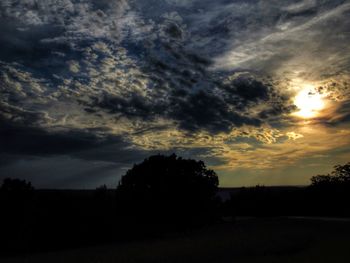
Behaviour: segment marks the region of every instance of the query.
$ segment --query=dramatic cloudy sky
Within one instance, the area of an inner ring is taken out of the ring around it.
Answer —
[[[181,156],[202,159],[219,174],[221,186],[276,185],[306,185],[312,175],[329,172],[333,166],[350,160],[350,1],[342,0],[215,0],[0,0],[0,179],[7,177],[19,177],[32,181],[36,187],[56,188],[92,188],[102,184],[115,185],[122,174],[132,165],[155,153],[176,153]]]

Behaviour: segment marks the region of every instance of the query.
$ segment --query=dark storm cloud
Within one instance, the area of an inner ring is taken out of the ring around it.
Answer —
[[[155,103],[151,103],[147,102],[144,98],[136,94],[132,94],[129,98],[122,97],[118,97],[111,95],[105,95],[98,101],[92,103],[94,109],[98,108],[102,109],[106,109],[109,113],[114,114],[118,116],[130,118],[139,118],[143,120],[149,120],[153,119],[162,112],[166,108],[162,105],[158,105]]]
[[[269,96],[269,90],[268,86],[263,84],[263,83],[251,78],[238,77],[231,82],[232,87],[227,89],[228,93],[232,94],[232,95],[240,97],[242,100],[253,101],[255,102],[261,100],[268,100]]]
[[[6,154],[36,155],[40,156],[62,154],[70,154],[107,144],[119,144],[123,145],[120,138],[109,138],[111,137],[103,138],[99,137],[95,134],[102,131],[92,130],[85,130],[49,131],[43,128],[31,127],[28,123],[20,125],[16,123],[12,123],[2,119],[1,122],[2,124],[0,128],[0,152]]]
[[[228,104],[218,96],[201,91],[190,95],[185,99],[178,99],[170,108],[169,116],[173,118],[179,122],[180,127],[186,130],[195,131],[203,129],[213,133],[224,132],[229,132],[234,127],[239,127],[244,124],[256,126],[261,124],[260,120],[243,116],[238,114],[234,111],[230,110]]]
[[[8,19],[0,19],[0,29],[2,33],[1,43],[2,47],[0,51],[0,59],[9,62],[16,61],[17,63],[21,63],[26,66],[37,68],[43,67],[43,63],[48,65],[48,61],[44,61],[50,56],[52,52],[62,52],[66,53],[69,49],[68,45],[64,43],[43,43],[42,39],[53,38],[64,33],[64,29],[58,26],[44,25],[39,25],[33,26],[25,30],[21,29],[19,22]]]

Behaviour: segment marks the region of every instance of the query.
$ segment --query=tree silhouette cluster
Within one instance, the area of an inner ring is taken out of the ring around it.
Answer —
[[[217,203],[216,194],[218,187],[218,178],[214,171],[206,168],[205,164],[201,161],[180,158],[173,154],[169,156],[157,155],[148,158],[139,164],[134,165],[122,178],[117,189],[109,189],[104,185],[93,190],[35,190],[30,183],[23,180],[6,178],[0,188],[0,207],[1,211],[0,224],[3,228],[0,237],[0,254],[12,254],[47,250],[103,243],[111,241],[115,242],[161,235],[174,231],[186,231],[210,223],[217,217],[216,210]]]
[[[350,210],[348,202],[350,199],[350,162],[346,163],[348,164],[334,166],[334,170],[330,174],[324,175],[318,175],[311,178],[311,184],[308,189],[310,198],[312,201],[313,209],[320,211],[319,213],[330,216],[350,216]]]
[[[139,164],[134,165],[121,179],[117,188],[117,201],[124,214],[142,216],[143,220],[147,219],[154,221],[161,218],[164,220],[175,219],[179,222],[189,221],[191,217],[195,217],[199,216],[203,219],[213,215],[216,199],[216,195],[219,181],[217,175],[213,170],[207,169],[203,162],[189,159],[184,159],[173,154],[169,156],[157,155],[149,157]]]
[[[341,186],[345,186],[349,187],[350,185],[350,162],[346,163],[348,164],[342,165],[338,165],[334,166],[334,170],[329,174],[325,175],[318,175],[311,178],[311,185],[315,187],[320,187]]]

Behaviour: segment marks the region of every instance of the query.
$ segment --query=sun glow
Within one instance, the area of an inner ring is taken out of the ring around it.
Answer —
[[[307,85],[297,93],[296,97],[294,99],[294,103],[297,107],[299,109],[298,111],[294,113],[294,115],[303,118],[312,118],[317,116],[321,110],[325,108],[325,103],[321,94],[317,92],[313,86],[309,85]]]

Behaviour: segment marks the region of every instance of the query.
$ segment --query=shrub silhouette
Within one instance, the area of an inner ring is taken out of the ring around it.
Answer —
[[[201,161],[180,158],[173,154],[169,156],[158,155],[152,156],[146,159],[141,163],[133,166],[121,179],[117,188],[117,195],[118,205],[124,214],[142,216],[143,220],[150,219],[154,221],[158,218],[166,219],[187,220],[191,217],[201,216],[203,218],[213,215],[213,209],[215,205],[215,198],[218,186],[218,178],[215,172],[206,168],[205,164]]]
[[[5,178],[0,189],[1,191],[8,192],[26,192],[34,190],[34,189],[30,182],[26,182],[25,180],[15,179],[9,178]]]

